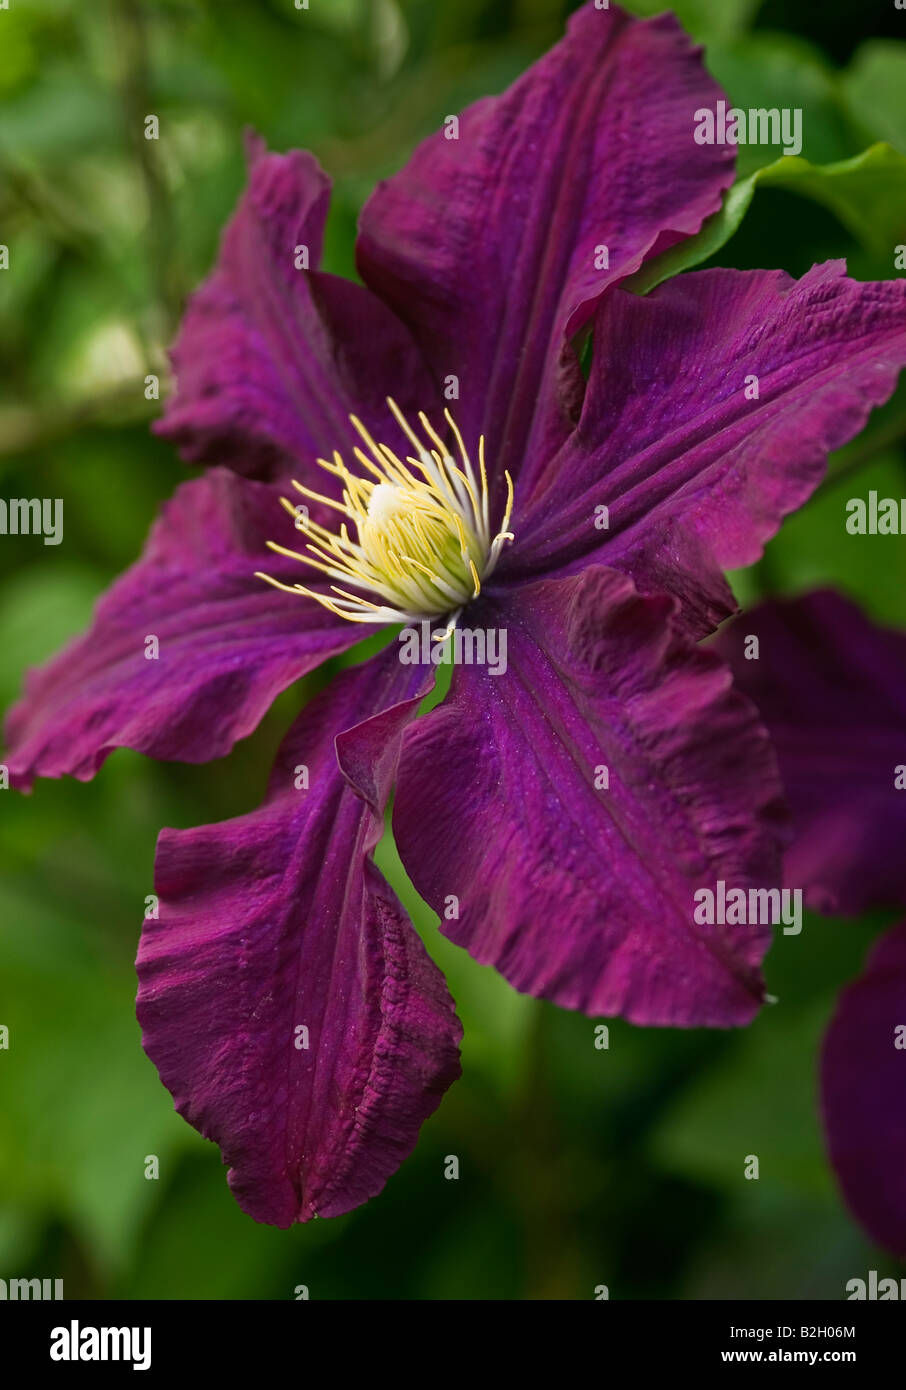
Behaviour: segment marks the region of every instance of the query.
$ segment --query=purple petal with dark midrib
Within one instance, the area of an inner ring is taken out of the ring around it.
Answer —
[[[362,278],[410,325],[440,381],[454,375],[459,382],[454,411],[472,446],[482,429],[488,436],[488,463],[499,484],[506,467],[527,499],[535,474],[571,429],[585,389],[575,354],[566,344],[583,327],[607,287],[635,270],[646,257],[698,230],[704,218],[719,209],[722,191],[733,180],[733,147],[694,144],[694,112],[723,95],[702,65],[701,54],[670,15],[639,23],[614,5],[608,11],[588,4],[571,17],[567,35],[501,96],[482,99],[461,114],[458,140],[440,131],[421,144],[401,171],[378,187],[362,212],[357,260]],[[604,268],[600,247],[607,247],[609,265]]]
[[[419,1128],[459,1072],[460,1027],[442,977],[370,856],[380,835],[401,733],[430,684],[424,670],[402,667],[394,646],[366,665],[349,670],[303,712],[280,751],[264,806],[229,823],[161,834],[156,871],[161,919],[145,923],[139,955],[139,1012],[144,1044],[184,1118],[221,1146],[236,1200],[254,1219],[280,1226],[345,1212],[376,1194],[415,1145]],[[295,1046],[299,1026],[309,1028],[309,1048]],[[301,765],[308,766],[308,791],[295,787]],[[361,796],[347,779],[362,776]]]
[[[11,784],[26,788],[37,776],[91,778],[113,749],[126,746],[154,758],[196,762],[224,756],[237,740],[252,732],[278,693],[332,655],[341,652],[373,630],[334,616],[310,598],[279,592],[254,575],[259,568],[286,583],[311,582],[305,566],[265,549],[267,537],[299,550],[304,541],[279,503],[279,490],[221,469],[182,485],[163,508],[140,559],[118,579],[99,602],[92,627],[43,667],[28,673],[23,696],[8,714],[6,733]],[[157,638],[158,656],[149,660],[147,638]]]
[[[694,893],[724,880],[730,887],[777,886],[780,878],[780,787],[772,750],[750,702],[733,691],[728,668],[684,639],[674,626],[675,600],[640,597],[625,576],[598,566],[577,577],[525,587],[514,598],[482,604],[470,624],[508,630],[507,670],[494,676],[488,666],[457,666],[449,699],[410,729],[405,737],[393,822],[401,857],[416,888],[441,916],[441,930],[483,962],[494,964],[516,988],[592,1014],[619,1014],[639,1024],[730,1025],[749,1022],[764,998],[759,963],[770,939],[769,926],[696,925]],[[609,790],[595,786],[601,767],[609,769]],[[450,897],[458,899],[459,916],[450,916]]]
[[[906,361],[906,282],[860,283],[846,278],[842,261],[815,267],[798,282],[779,271],[710,270],[679,276],[644,298],[619,290],[602,300],[594,322],[595,351],[580,427],[549,464],[528,507],[517,508],[513,526],[518,542],[503,555],[499,578],[532,578],[540,569],[569,571],[594,561],[629,573],[643,592],[669,591],[682,599],[684,620],[696,637],[711,631],[736,607],[721,571],[754,562],[787,513],[804,503],[823,475],[827,456],[862,430],[872,408],[887,400]],[[596,528],[596,506],[609,507],[609,528]]]

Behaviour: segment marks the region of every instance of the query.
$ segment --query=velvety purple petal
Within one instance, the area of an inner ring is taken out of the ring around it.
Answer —
[[[298,150],[285,155],[267,154],[261,141],[251,140],[249,184],[224,235],[217,268],[191,299],[173,357],[178,389],[156,431],[177,442],[186,460],[227,464],[241,472],[262,476],[305,470],[317,456],[331,457],[334,448],[348,454],[358,439],[350,427],[348,415],[354,411],[392,448],[404,445],[384,399],[392,393],[404,407],[431,410],[438,396],[408,331],[372,293],[358,285],[318,271],[329,198],[329,180],[312,156]],[[295,268],[299,246],[307,246],[309,270]],[[331,485],[325,473],[318,478],[322,492]]]
[[[501,96],[481,100],[461,114],[457,139],[447,138],[448,126],[422,143],[402,171],[378,187],[362,213],[358,253],[361,277],[411,325],[438,377],[457,376],[460,396],[453,409],[471,444],[482,429],[487,433],[489,463],[499,476],[507,466],[527,493],[533,471],[570,430],[584,389],[576,358],[565,342],[584,325],[606,287],[638,268],[645,257],[690,234],[720,205],[722,191],[733,179],[732,147],[694,144],[694,111],[714,104],[722,93],[704,69],[699,52],[669,14],[640,23],[615,6],[599,10],[589,3],[572,16],[566,37]]]
[[[897,789],[897,768],[906,769],[906,635],[876,626],[852,602],[829,590],[799,598],[767,603],[743,615],[719,634],[714,646],[732,667],[737,685],[755,702],[774,743],[793,819],[794,838],[785,858],[786,882],[804,890],[808,904],[819,911],[857,914],[876,906],[906,906],[906,789]],[[758,659],[746,659],[747,638],[758,637]]]
[[[161,833],[156,870],[160,920],[145,923],[139,954],[139,1012],[144,1044],[185,1119],[221,1146],[231,1186],[243,1209],[257,1220],[280,1226],[345,1212],[376,1194],[414,1146],[420,1126],[459,1072],[460,1027],[444,981],[369,855],[380,836],[401,733],[428,687],[425,670],[400,666],[395,645],[373,661],[345,672],[303,712],[280,751],[265,804],[253,813],[223,824]],[[338,767],[333,740],[342,732],[346,775]],[[351,768],[365,775],[364,796],[347,779]],[[302,767],[307,768],[307,789],[299,786]]]
[[[7,717],[6,736],[11,784],[26,787],[36,776],[91,778],[113,748],[128,747],[156,758],[197,762],[225,755],[236,741],[253,731],[276,695],[309,670],[374,630],[336,618],[312,599],[280,592],[254,576],[258,568],[287,583],[306,582],[309,570],[264,548],[267,537],[299,549],[299,535],[281,506],[277,487],[244,479],[227,470],[215,470],[182,486],[164,507],[139,561],[117,580],[98,605],[92,627],[45,666],[28,673],[23,696]]]
[[[862,975],[842,992],[824,1042],[821,1071],[823,1109],[830,1156],[849,1207],[874,1240],[900,1258],[906,1258],[906,922],[888,931],[874,947]]]
[[[685,617],[700,636],[736,608],[720,571],[754,562],[786,513],[802,504],[823,475],[826,456],[861,431],[872,408],[888,398],[906,359],[906,281],[862,284],[846,278],[842,261],[814,268],[798,282],[779,271],[710,270],[679,276],[643,298],[620,290],[602,300],[595,318],[592,374],[579,428],[549,466],[527,508],[513,517],[517,540],[500,566],[501,575],[601,562],[630,573],[643,593],[665,589],[682,597]],[[596,529],[597,505],[609,508],[609,529]]]
[[[619,1014],[639,1024],[730,1025],[749,1021],[764,998],[759,966],[771,934],[767,926],[699,926],[694,919],[697,889],[777,885],[780,874],[780,787],[772,751],[751,703],[732,690],[729,669],[682,637],[672,624],[675,600],[640,597],[625,576],[597,566],[579,576],[530,585],[506,602],[478,606],[471,623],[507,631],[507,670],[495,676],[490,666],[457,665],[449,699],[408,730],[393,813],[398,847],[414,885],[441,917],[441,930],[484,963],[493,963],[516,988],[592,1014]]]

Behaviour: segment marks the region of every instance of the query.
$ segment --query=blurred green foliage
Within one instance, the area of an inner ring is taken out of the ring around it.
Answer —
[[[447,976],[465,1024],[464,1075],[425,1128],[417,1151],[378,1199],[347,1217],[282,1233],[253,1225],[231,1201],[217,1153],[179,1119],[138,1043],[133,961],[158,828],[224,819],[258,803],[278,740],[313,682],[282,697],[259,731],[223,762],[199,768],[154,765],[122,751],[91,785],[41,784],[30,798],[0,792],[0,1021],[11,1027],[11,1050],[0,1053],[0,1275],[63,1275],[68,1297],[290,1298],[300,1282],[317,1298],[587,1298],[603,1282],[615,1297],[841,1297],[845,1279],[878,1262],[842,1208],[825,1160],[815,1100],[815,1054],[838,987],[853,974],[882,919],[850,924],[809,919],[800,938],[780,938],[767,964],[777,1003],[741,1034],[647,1030],[611,1023],[609,1051],[595,1050],[592,1021],[523,998],[445,941],[405,880],[389,838],[378,855]],[[328,269],[351,275],[356,212],[375,181],[403,162],[417,139],[471,99],[501,89],[559,36],[569,4],[556,0],[314,0],[300,13],[289,0],[15,0],[0,16],[0,240],[14,248],[15,273],[0,273],[0,493],[65,497],[65,543],[58,549],[10,537],[0,547],[0,705],[15,698],[24,671],[85,625],[97,594],[137,554],[157,505],[186,473],[169,448],[150,437],[144,374],[162,371],[186,293],[206,272],[243,179],[242,129],[256,127],[274,148],[310,147],[336,179],[325,254]],[[844,255],[860,278],[892,278],[891,230],[904,224],[906,17],[884,0],[813,5],[804,0],[683,0],[675,6],[734,103],[804,108],[804,159],[753,181],[744,218],[725,219],[705,251],[714,263],[806,270],[814,261]],[[832,464],[831,480],[736,583],[743,601],[832,582],[856,594],[875,616],[906,627],[904,550],[843,536],[843,476],[902,495],[906,401],[901,393]],[[741,149],[741,177],[771,162],[777,150]],[[160,116],[160,143],[139,139],[145,113]],[[460,1182],[442,1180],[443,1154],[461,1156]],[[761,1181],[743,1181],[744,1155],[761,1155]],[[160,1181],[144,1179],[145,1155],[160,1157]],[[883,140],[894,150],[862,160],[863,149]]]

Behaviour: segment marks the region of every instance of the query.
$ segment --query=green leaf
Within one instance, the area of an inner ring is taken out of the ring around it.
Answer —
[[[801,158],[782,158],[759,174],[761,181],[769,185],[788,189],[821,203],[836,215],[866,249],[892,256],[894,243],[906,237],[906,157],[885,143],[879,143],[852,158],[825,166],[816,166]]]
[[[718,252],[732,237],[748,211],[758,185],[777,187],[813,200],[831,210],[868,250],[892,257],[895,244],[906,239],[906,158],[885,143],[876,144],[855,157],[831,164],[816,165],[801,157],[782,157],[737,182],[727,191],[722,208],[706,221],[699,233],[648,263],[624,284],[635,293],[645,294],[666,279],[700,264]]]
[[[745,110],[770,108],[801,110],[803,149],[807,157],[817,163],[827,163],[857,154],[862,142],[856,140],[848,121],[837,75],[819,48],[790,34],[759,33],[727,44],[709,44],[705,63],[734,106]],[[741,178],[772,162],[779,148],[764,144],[740,145],[737,152],[737,171]]]
[[[696,266],[716,253],[732,236],[744,218],[752,199],[759,174],[757,173],[735,183],[726,193],[721,209],[706,221],[696,235],[680,243],[643,265],[639,271],[624,282],[624,287],[638,294],[646,294],[665,280]]]
[[[906,496],[906,471],[901,457],[895,451],[885,451],[850,477],[843,465],[838,480],[834,471],[808,504],[787,518],[778,535],[767,545],[763,559],[752,568],[730,576],[736,598],[745,606],[756,600],[762,590],[785,594],[800,593],[829,585],[842,589],[877,622],[906,628],[906,551],[899,537],[849,535],[846,530],[848,498],[867,498],[870,490],[875,490],[881,498]]]
[[[872,40],[859,48],[848,71],[842,76],[842,89],[852,114],[871,137],[887,140],[902,148],[906,148],[906,105],[903,95],[906,84],[906,43],[890,40]]]

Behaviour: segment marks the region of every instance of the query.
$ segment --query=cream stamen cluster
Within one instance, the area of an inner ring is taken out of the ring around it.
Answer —
[[[259,571],[259,577],[281,590],[310,597],[348,621],[372,623],[408,622],[449,615],[452,628],[463,606],[479,595],[482,581],[492,573],[505,542],[514,538],[508,528],[513,506],[513,484],[507,471],[507,499],[500,529],[492,534],[483,435],[479,440],[477,478],[461,433],[448,409],[444,413],[459,456],[457,461],[423,412],[417,416],[425,437],[421,440],[394,401],[388,398],[388,405],[414,452],[403,461],[386,445],[377,443],[357,416],[349,417],[366,448],[355,447],[355,456],[367,476],[352,474],[336,451],[332,460],[318,459],[318,465],[342,481],[342,502],[293,482],[296,492],[338,511],[344,518],[335,532],[308,518],[307,510],[288,498],[280,499],[300,530],[312,537],[303,554],[268,541],[271,550],[308,565],[362,593],[331,583],[329,595],[299,584],[287,585]]]

